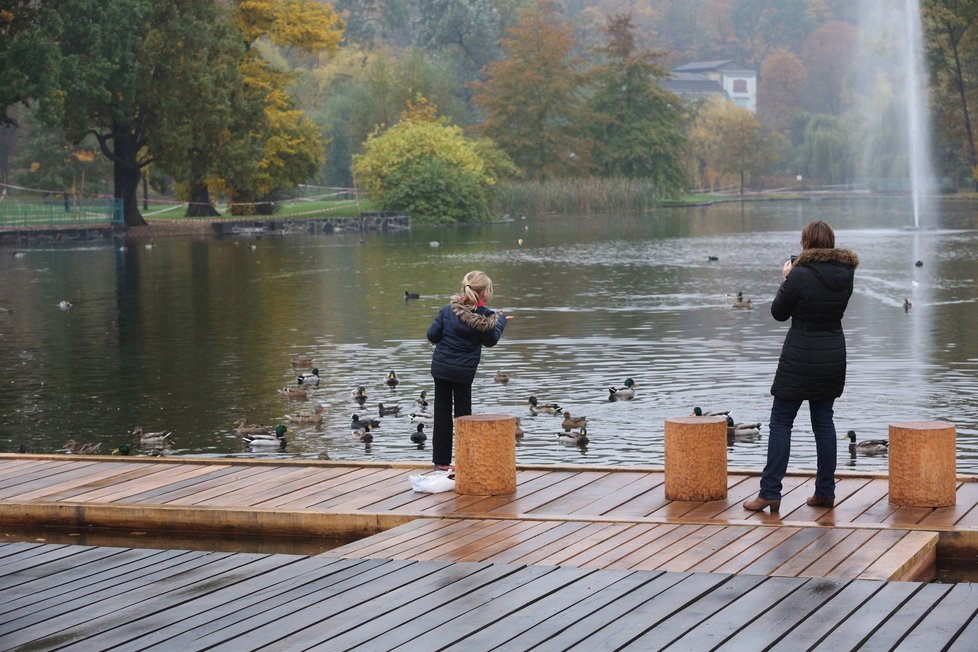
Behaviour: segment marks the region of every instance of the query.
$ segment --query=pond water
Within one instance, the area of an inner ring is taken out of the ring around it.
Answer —
[[[68,439],[101,442],[103,453],[132,439],[126,433],[138,424],[148,431],[173,430],[174,454],[315,457],[326,450],[332,459],[430,461],[430,448],[419,449],[410,442],[415,397],[432,387],[425,329],[469,269],[487,270],[496,284],[493,304],[514,316],[499,346],[486,350],[473,389],[475,411],[518,414],[527,433],[517,448],[518,463],[663,464],[663,420],[688,414],[692,408],[729,409],[736,420],[763,422],[760,439],[731,442],[729,466],[758,468],[764,462],[773,373],[787,325],[773,321],[769,311],[785,258],[798,251],[799,229],[811,219],[825,219],[837,229],[837,245],[854,248],[862,259],[845,323],[849,352],[847,391],[836,404],[836,427],[855,430],[860,439],[886,437],[889,422],[945,419],[957,424],[959,472],[978,472],[978,219],[974,203],[945,202],[914,231],[907,198],[736,203],[634,216],[546,216],[480,227],[359,234],[352,232],[126,242],[42,243],[0,249],[0,451],[54,452]],[[320,404],[327,409],[321,426],[292,426],[285,452],[250,452],[235,431],[236,418],[269,425]],[[531,394],[589,418],[587,450],[558,443],[559,418],[529,415],[527,399]],[[296,383],[292,355],[313,356],[323,382],[304,400],[284,400],[276,390]],[[385,417],[370,446],[354,441],[349,428],[352,413],[377,417],[378,403],[402,406],[402,417]],[[814,468],[814,443],[804,407],[793,437],[792,467]],[[840,468],[885,471],[886,457],[851,457],[840,440]],[[634,401],[609,402],[607,390],[631,376],[639,385]],[[752,311],[730,308],[737,291],[753,301]],[[362,408],[351,400],[351,389],[365,385],[369,398]],[[401,378],[395,391],[383,384],[391,369]],[[497,370],[511,376],[508,384],[493,382]],[[404,291],[418,292],[422,298],[405,302]]]

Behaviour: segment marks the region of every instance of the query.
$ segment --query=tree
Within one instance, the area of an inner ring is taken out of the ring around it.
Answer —
[[[851,155],[849,133],[842,118],[821,114],[813,116],[803,116],[799,119],[803,124],[800,145],[798,149],[798,168],[805,178],[824,184],[844,184],[852,181],[854,168]]]
[[[395,126],[369,136],[362,154],[354,157],[353,170],[357,183],[382,210],[403,211],[419,222],[432,223],[474,222],[486,219],[489,213],[490,190],[500,173],[516,173],[515,169],[499,152],[490,152],[493,146],[485,141],[474,143],[465,138],[460,128],[437,118],[435,108],[422,99],[410,103]]]
[[[786,49],[776,49],[762,63],[758,87],[758,115],[765,125],[786,134],[790,131],[795,117],[799,110],[799,96],[805,85],[807,73],[804,66],[796,55]]]
[[[825,113],[835,115],[841,115],[848,102],[851,92],[851,79],[857,59],[857,37],[855,29],[849,24],[837,21],[832,21],[821,26],[806,40],[801,50],[801,60],[807,72],[807,82],[801,97],[801,108],[810,113]]]
[[[533,6],[520,11],[518,21],[502,42],[504,58],[489,65],[485,70],[485,81],[473,82],[475,104],[483,110],[486,119],[477,127],[480,132],[494,141],[534,180],[578,174],[588,169],[591,143],[581,135],[582,92],[586,85],[586,76],[581,72],[582,58],[573,54],[575,45],[569,25],[560,19],[552,1],[538,0]]]
[[[61,191],[66,195],[93,195],[103,190],[105,182],[112,177],[111,167],[101,154],[98,143],[94,137],[88,136],[77,144],[69,142],[61,128],[43,126],[31,111],[23,115],[22,127],[28,131],[23,143],[23,148],[16,160],[16,166],[19,170],[16,182],[27,187]]]
[[[587,105],[587,113],[593,118],[588,130],[591,138],[599,145],[596,162],[602,175],[651,179],[664,196],[681,196],[689,189],[684,163],[685,156],[684,113],[680,98],[665,90],[655,81],[667,77],[667,71],[658,61],[659,56],[647,49],[639,50],[635,38],[636,29],[628,15],[619,15],[609,19],[606,29],[607,44],[595,50],[606,62],[591,70],[591,77],[599,82]]]
[[[753,175],[765,171],[776,159],[778,140],[774,134],[764,131],[753,113],[719,97],[713,97],[704,104],[697,115],[690,134],[691,149],[696,159],[702,183],[712,188],[717,186],[725,175],[735,175],[740,192],[743,194],[747,179]]]
[[[925,28],[929,45],[929,63],[938,91],[934,97],[942,125],[952,141],[961,145],[952,147],[970,169],[971,175],[978,191],[978,152],[976,148],[971,98],[978,92],[978,62],[974,54],[978,40],[978,0],[928,0],[922,4]]]
[[[55,39],[62,27],[60,17],[49,3],[42,3],[31,0],[0,0],[0,109],[0,125],[14,123],[6,109],[12,105],[48,96],[57,89],[58,68],[60,63]]]

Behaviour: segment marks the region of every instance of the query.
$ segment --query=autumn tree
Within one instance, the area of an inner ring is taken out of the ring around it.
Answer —
[[[766,126],[786,134],[790,132],[795,116],[799,111],[799,97],[805,85],[807,73],[804,66],[798,57],[789,50],[779,49],[771,53],[762,63],[758,86],[758,116]]]
[[[659,56],[647,49],[639,49],[636,42],[636,29],[628,15],[618,15],[608,20],[606,30],[607,44],[594,51],[605,61],[591,71],[591,77],[597,81],[597,87],[587,103],[587,113],[592,118],[587,131],[596,145],[595,163],[602,175],[651,179],[663,196],[679,196],[689,190],[684,165],[685,152],[684,112],[680,98],[663,89],[657,82],[669,74],[659,61]]]
[[[934,97],[939,123],[948,137],[949,147],[968,169],[978,191],[978,154],[976,150],[974,118],[974,99],[978,93],[978,23],[978,0],[926,0],[922,5],[929,49],[929,64],[936,86]]]
[[[581,71],[583,60],[574,53],[575,44],[570,26],[562,20],[555,5],[548,0],[538,0],[535,4],[520,11],[518,21],[501,42],[504,58],[491,64],[485,70],[485,80],[472,84],[476,92],[474,101],[486,117],[478,127],[479,131],[495,142],[534,180],[578,174],[588,169],[591,145],[581,132],[581,114],[586,77]]]
[[[410,103],[394,126],[371,135],[364,146],[364,153],[354,157],[353,170],[357,183],[382,210],[403,211],[419,222],[428,223],[478,222],[487,219],[489,214],[490,192],[501,174],[515,174],[518,170],[486,140],[474,142],[467,139],[460,128],[437,117],[435,108],[422,98]]]
[[[800,58],[807,72],[806,84],[800,98],[802,110],[813,114],[824,113],[835,115],[841,115],[847,105],[851,95],[851,84],[857,58],[857,36],[854,26],[838,21],[833,21],[823,25],[810,35],[801,48]]]
[[[22,150],[14,161],[20,173],[16,177],[16,182],[27,187],[61,191],[66,194],[79,195],[93,195],[104,190],[104,183],[112,178],[112,169],[107,159],[101,154],[97,140],[91,134],[78,143],[72,143],[65,136],[59,125],[49,127],[41,123],[31,110],[23,114],[20,124],[26,132]]]
[[[733,178],[743,195],[747,180],[769,168],[776,159],[780,143],[776,135],[763,129],[754,113],[735,105],[722,97],[714,97],[707,101],[699,110],[690,133],[691,150],[695,158],[702,185],[714,188],[726,179]]]

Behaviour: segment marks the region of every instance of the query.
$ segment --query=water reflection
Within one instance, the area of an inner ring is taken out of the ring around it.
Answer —
[[[757,467],[764,461],[771,383],[785,328],[768,314],[784,260],[797,251],[800,228],[811,219],[825,219],[836,227],[838,244],[855,249],[862,260],[845,324],[849,349],[849,378],[836,412],[840,432],[853,428],[861,439],[885,437],[888,422],[946,418],[958,426],[960,471],[978,470],[976,296],[974,253],[978,244],[973,206],[957,203],[943,207],[935,230],[903,231],[911,221],[905,199],[785,202],[667,210],[654,215],[607,218],[546,217],[481,228],[377,234],[292,235],[222,240],[161,240],[154,243],[41,245],[0,249],[0,327],[0,450],[16,451],[21,445],[49,453],[67,440],[102,442],[104,451],[127,441],[130,429],[173,430],[174,454],[316,457],[325,450],[332,459],[429,460],[431,446],[412,443],[414,401],[422,390],[432,391],[425,329],[464,273],[476,267],[490,272],[496,287],[495,304],[516,316],[499,346],[486,352],[474,388],[475,410],[520,415],[526,434],[518,444],[518,462],[661,464],[664,418],[688,414],[693,406],[731,410],[735,420],[764,422],[760,439],[731,442],[730,467]],[[238,418],[271,426],[320,404],[327,408],[322,424],[291,424],[286,451],[249,452],[233,425]],[[588,447],[561,445],[559,417],[529,415],[530,394],[588,417]],[[296,385],[293,355],[312,356],[323,380],[303,398],[284,398],[278,390]],[[378,404],[402,406],[401,417],[384,417],[370,444],[355,439],[349,426],[353,413],[378,418]],[[797,423],[792,465],[814,468],[814,446],[804,409]],[[846,442],[839,441],[840,461],[857,469],[883,470],[886,457],[849,459]],[[640,384],[634,400],[608,402],[608,389],[630,377]],[[753,310],[730,309],[737,291],[753,301]],[[360,384],[369,395],[361,407],[350,394]],[[383,382],[392,369],[402,381],[393,391]],[[493,381],[497,370],[510,375],[508,384]],[[74,304],[68,312],[56,307],[65,298]],[[405,302],[405,290],[421,295]]]

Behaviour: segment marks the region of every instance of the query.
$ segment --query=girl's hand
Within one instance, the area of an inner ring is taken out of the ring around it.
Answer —
[[[789,260],[784,263],[782,271],[783,276],[785,279],[791,270],[792,270],[793,266],[792,262]]]

